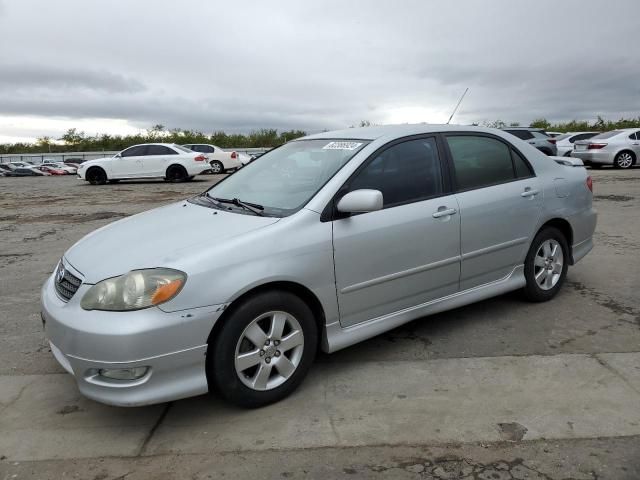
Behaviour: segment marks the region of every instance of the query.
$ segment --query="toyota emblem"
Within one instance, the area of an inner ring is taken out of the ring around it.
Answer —
[[[66,272],[64,267],[61,263],[57,273],[56,279],[58,283],[61,283],[64,278]]]

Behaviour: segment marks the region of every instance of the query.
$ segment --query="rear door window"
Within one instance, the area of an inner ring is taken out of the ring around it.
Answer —
[[[178,153],[173,150],[165,146],[161,145],[149,145],[147,151],[146,155],[148,156],[155,155],[175,155]]]
[[[446,139],[450,150],[453,162],[457,188],[459,190],[469,190],[502,183],[514,180],[516,176],[509,146],[501,141],[490,137],[467,135],[447,135]]]

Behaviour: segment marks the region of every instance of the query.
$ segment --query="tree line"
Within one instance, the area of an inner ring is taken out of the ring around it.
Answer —
[[[251,148],[274,147],[308,134],[302,130],[289,130],[280,132],[276,129],[263,128],[244,134],[239,133],[229,134],[223,131],[218,131],[208,134],[195,130],[169,129],[159,124],[143,132],[132,135],[112,135],[106,134],[88,135],[74,128],[69,129],[66,133],[56,140],[46,136],[39,137],[35,143],[0,144],[0,154],[8,154],[80,151],[119,151],[134,144],[159,142],[183,144],[198,143],[214,144],[222,148]],[[552,123],[544,118],[535,119],[528,126],[558,132],[583,131],[607,131],[624,128],[640,128],[640,116],[628,119],[624,118],[614,121],[598,116],[595,121],[572,120],[568,122]],[[471,124],[495,128],[502,128],[510,126],[524,126],[517,122],[505,122],[501,120]],[[372,126],[371,122],[364,120],[359,123],[361,127]]]
[[[183,144],[200,143],[213,144],[222,148],[246,148],[275,147],[292,140],[306,135],[306,131],[298,130],[279,131],[275,129],[259,129],[246,134],[237,133],[229,134],[223,131],[218,131],[208,134],[195,130],[173,129],[167,129],[162,125],[155,125],[150,129],[134,135],[112,135],[106,134],[88,135],[74,127],[68,130],[59,138],[55,140],[47,136],[39,137],[35,143],[24,143],[0,144],[0,153],[5,154],[35,153],[48,152],[52,153],[74,151],[119,151],[136,144],[157,142]]]
[[[544,118],[539,118],[532,121],[528,126],[557,132],[595,131],[605,132],[618,129],[631,128],[640,128],[640,117],[627,119],[623,118],[616,121],[605,119],[599,115],[596,120],[592,122],[588,121],[574,120],[566,122],[552,123]],[[505,122],[501,120],[497,120],[492,122],[486,121],[472,124],[476,126],[482,125],[486,127],[497,128],[527,126],[516,122]]]

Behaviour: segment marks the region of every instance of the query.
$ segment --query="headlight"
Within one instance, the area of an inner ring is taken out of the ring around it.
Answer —
[[[104,280],[92,286],[82,298],[81,307],[86,310],[125,311],[138,310],[161,304],[175,297],[180,291],[186,281],[186,274],[176,270],[164,268],[154,268],[156,269],[135,270],[121,276]]]

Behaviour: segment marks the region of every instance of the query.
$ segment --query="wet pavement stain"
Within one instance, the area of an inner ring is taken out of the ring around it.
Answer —
[[[418,458],[399,459],[388,463],[375,465],[353,466],[343,469],[343,472],[352,475],[358,475],[362,478],[372,478],[376,474],[385,477],[396,475],[401,473],[412,474],[416,478],[434,480],[553,480],[550,476],[530,466],[526,465],[522,459],[518,458],[512,461],[500,460],[488,463],[477,462],[469,459],[452,456],[446,456],[434,459]]]
[[[528,430],[526,427],[516,422],[512,422],[508,423],[498,423],[498,430],[503,439],[507,441],[521,441],[524,437]]]

